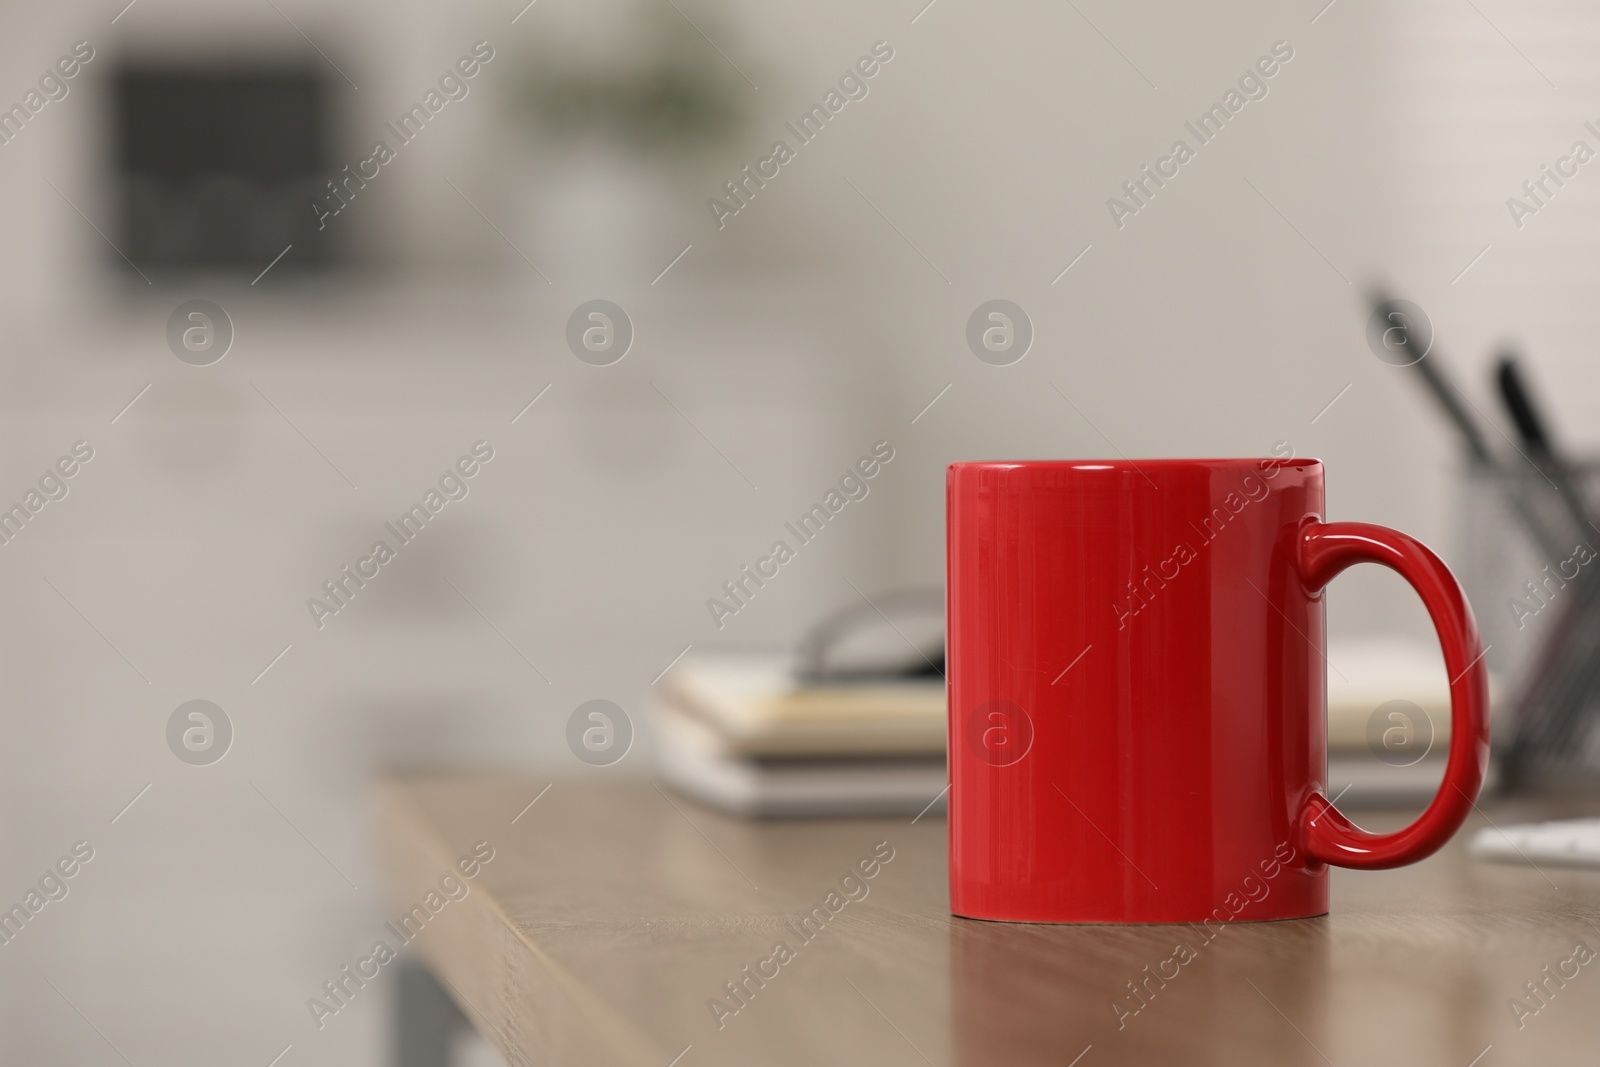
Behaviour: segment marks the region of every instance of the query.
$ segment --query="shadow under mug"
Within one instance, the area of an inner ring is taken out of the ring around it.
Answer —
[[[1324,478],[1320,460],[1249,459],[983,462],[951,464],[947,481],[950,894],[956,916],[1030,922],[1187,922],[1301,918],[1327,912],[1328,864],[1376,870],[1416,862],[1440,848],[1464,821],[1482,784],[1488,757],[1487,687],[1478,628],[1460,587],[1439,558],[1414,538],[1379,525],[1323,522]],[[1438,631],[1450,680],[1453,733],[1440,792],[1412,824],[1394,833],[1368,834],[1344,817],[1327,798],[1324,586],[1343,569],[1362,561],[1390,566],[1416,588]]]

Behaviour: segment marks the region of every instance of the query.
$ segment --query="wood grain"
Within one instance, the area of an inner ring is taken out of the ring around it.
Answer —
[[[1097,1067],[1104,1064],[1333,1064],[1480,1065],[1593,1063],[1600,1036],[1600,958],[1551,991],[1537,1014],[1518,1019],[1508,1004],[1514,996],[1537,1008],[1523,986],[1571,956],[1578,941],[1600,951],[1600,872],[1484,863],[1465,856],[1464,838],[1480,825],[1585,812],[1560,802],[1488,809],[1441,854],[1415,867],[1385,872],[1334,872],[1332,914],[1308,921],[1230,924],[1208,939],[1196,927],[1015,925],[956,919],[947,914],[944,820],[858,819],[755,823],[727,818],[648,784],[459,776],[392,779],[377,790],[376,813],[394,915],[402,915],[482,840],[496,849],[462,900],[445,906],[403,952],[421,952],[470,1017],[511,1063],[658,1067],[721,1064],[1010,1064]],[[876,849],[893,855],[865,880],[856,865]],[[829,921],[801,932],[795,924],[818,905]],[[1403,816],[1367,816],[1369,829],[1393,828]],[[742,1008],[723,983],[743,979],[748,993]],[[1143,1003],[1129,996],[1129,981],[1146,983]]]

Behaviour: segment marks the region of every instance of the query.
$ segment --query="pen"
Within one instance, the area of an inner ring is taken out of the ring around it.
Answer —
[[[1473,466],[1496,482],[1508,497],[1508,504],[1549,560],[1565,558],[1564,538],[1550,528],[1536,508],[1531,505],[1523,479],[1510,475],[1495,458],[1478,423],[1463,403],[1461,392],[1448,380],[1436,342],[1427,351],[1419,351],[1410,323],[1406,319],[1401,303],[1380,292],[1372,292],[1374,314],[1391,324],[1400,337],[1398,349],[1413,358],[1406,365],[1414,368],[1435,401],[1455,427]]]
[[[1529,458],[1533,464],[1555,488],[1585,541],[1594,528],[1586,507],[1575,486],[1570,467],[1556,453],[1552,437],[1533,400],[1513,355],[1506,351],[1499,359],[1496,377],[1503,402],[1515,425]]]
[[[1469,455],[1475,463],[1488,467],[1496,466],[1494,458],[1478,425],[1462,404],[1459,393],[1446,379],[1437,359],[1428,360],[1429,351],[1418,351],[1412,327],[1399,303],[1381,293],[1373,293],[1374,315],[1391,324],[1391,328],[1401,339],[1398,346],[1410,359],[1406,366],[1414,367],[1431,394],[1458,431]]]

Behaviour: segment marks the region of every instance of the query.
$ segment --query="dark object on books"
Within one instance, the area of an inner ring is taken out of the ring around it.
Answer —
[[[944,677],[944,640],[943,633],[944,593],[941,587],[915,587],[882,593],[869,600],[863,596],[861,603],[848,605],[828,616],[808,633],[800,648],[799,676],[812,681],[842,681],[894,677]],[[900,637],[910,653],[903,664],[884,660],[839,664],[829,662],[830,655],[864,625],[880,621],[891,627]],[[890,616],[891,611],[906,616],[924,615],[939,620],[932,641],[920,645],[905,633]]]

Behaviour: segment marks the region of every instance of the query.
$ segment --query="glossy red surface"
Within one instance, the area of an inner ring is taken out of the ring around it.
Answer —
[[[1323,467],[1316,460],[1069,461],[953,464],[948,473],[948,634],[951,905],[955,914],[974,918],[1050,922],[1199,922],[1306,917],[1327,911],[1329,863],[1373,869],[1417,861],[1442,845],[1459,826],[1482,782],[1488,754],[1487,692],[1477,628],[1461,590],[1437,556],[1408,536],[1375,525],[1323,522]],[[1326,726],[1323,587],[1356,561],[1390,565],[1416,587],[1438,628],[1452,682],[1453,726],[1445,783],[1429,808],[1410,827],[1386,836],[1362,832],[1325,800]]]

